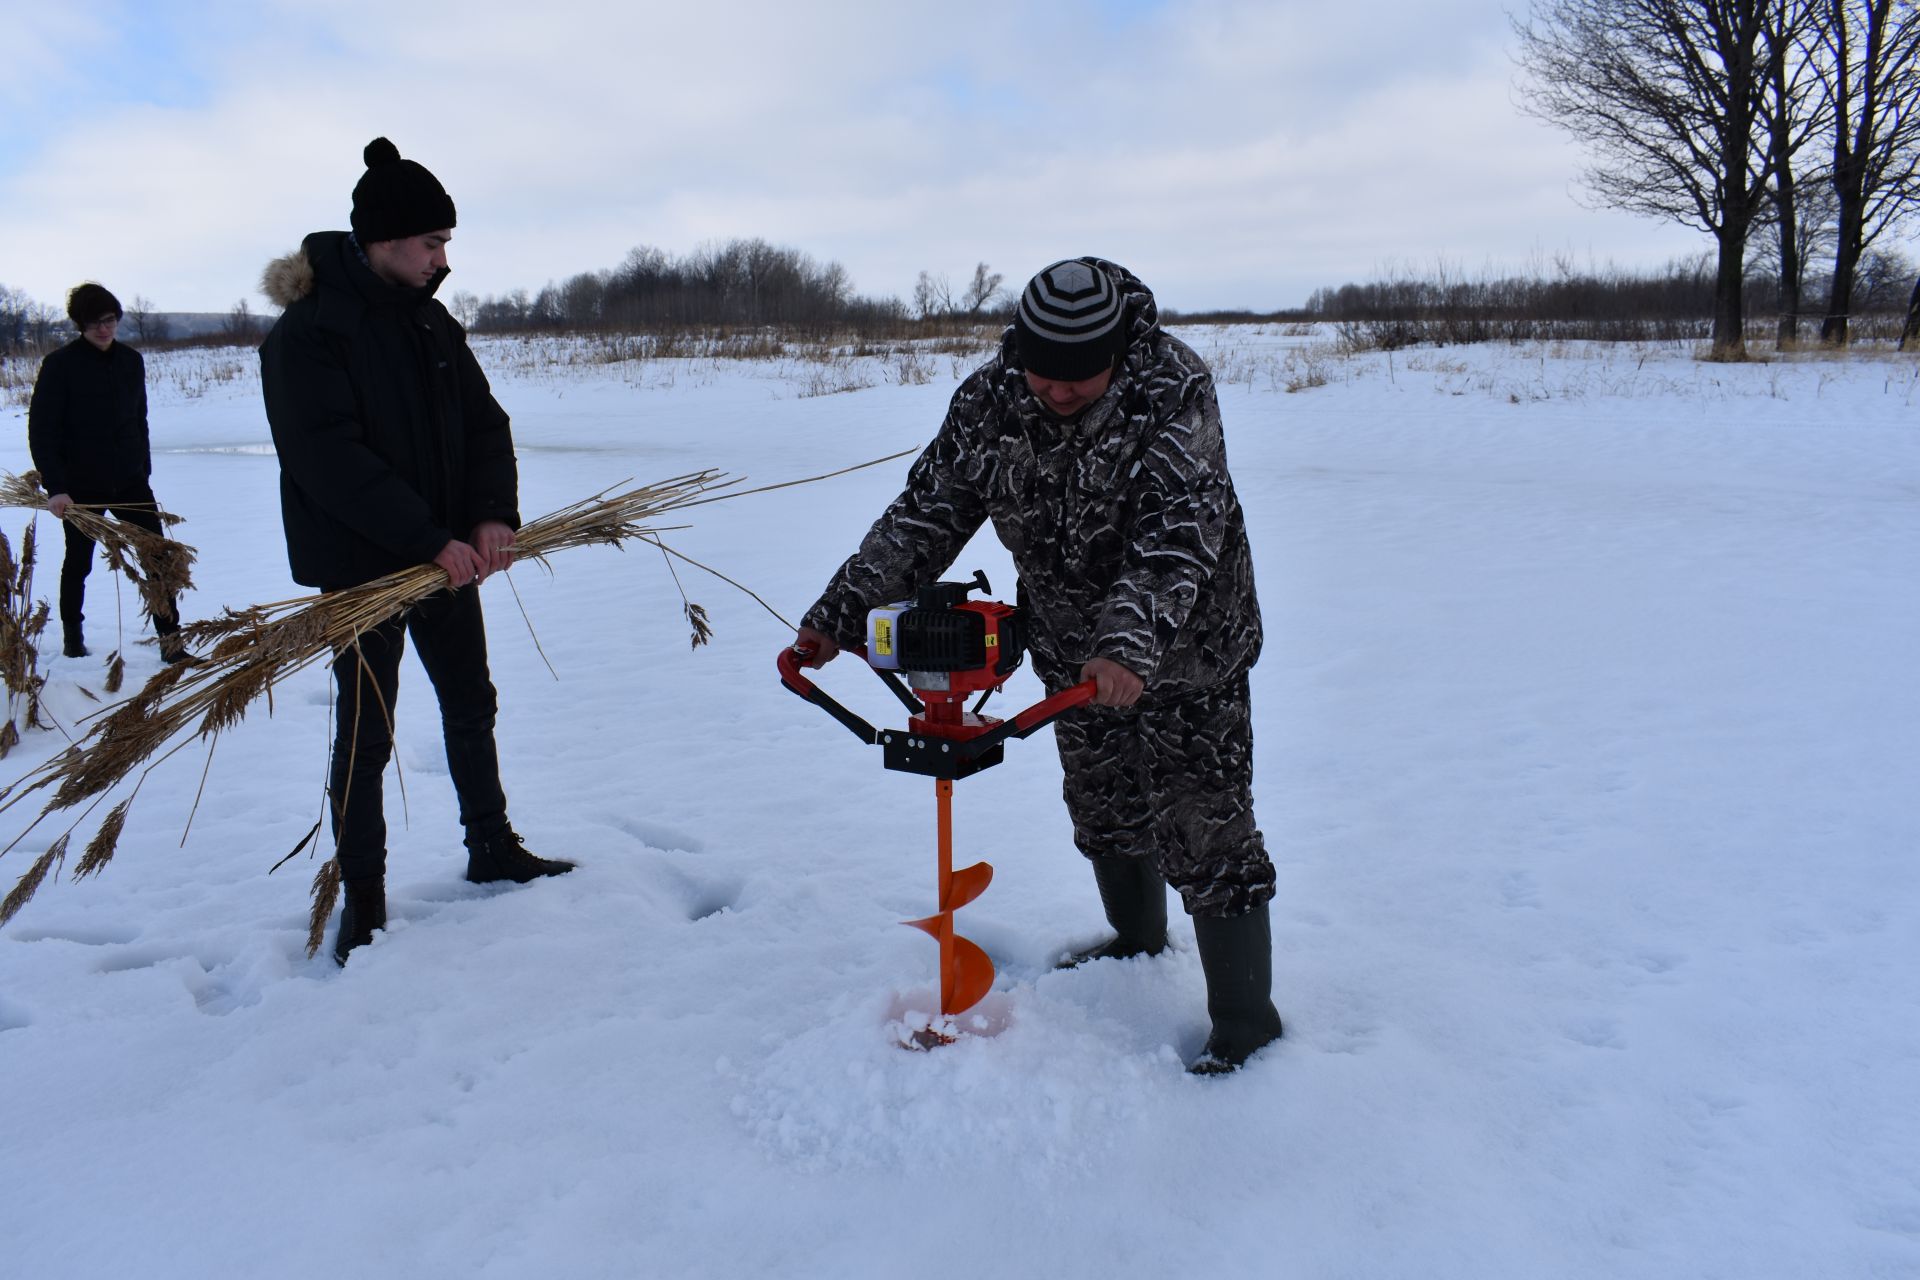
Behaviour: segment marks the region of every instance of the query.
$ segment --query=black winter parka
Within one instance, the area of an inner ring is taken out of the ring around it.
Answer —
[[[280,463],[283,516],[292,576],[300,583],[330,590],[353,586],[401,568],[429,562],[454,538],[466,539],[475,524],[493,518],[518,529],[516,465],[508,416],[495,399],[460,326],[433,295],[442,278],[419,290],[391,285],[372,271],[342,231],[308,235],[299,251],[270,265],[262,280],[266,294],[285,309],[260,349],[265,406]]]
[[[143,484],[152,472],[143,359],[137,351],[115,340],[104,352],[80,337],[44,357],[29,404],[29,446],[47,494],[68,493],[80,501],[99,501]]]

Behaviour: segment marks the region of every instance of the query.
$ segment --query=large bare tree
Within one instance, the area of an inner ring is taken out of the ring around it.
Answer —
[[[961,302],[969,318],[977,319],[983,311],[997,301],[1002,295],[1003,274],[991,271],[987,263],[983,261],[977,264],[971,281],[965,290]]]
[[[1772,257],[1777,268],[1779,292],[1778,343],[1783,349],[1798,344],[1805,278],[1811,246],[1820,241],[1831,224],[1830,173],[1816,165],[1810,169],[1801,163],[1800,154],[1814,139],[1831,135],[1833,102],[1825,74],[1825,28],[1831,0],[1776,0],[1768,38],[1779,55],[1771,58],[1764,127],[1774,174],[1771,215],[1778,242]]]
[[[1769,204],[1774,161],[1761,122],[1765,117],[1775,58],[1785,56],[1774,38],[1773,15],[1778,0],[1535,0],[1528,18],[1514,20],[1524,78],[1519,88],[1523,109],[1573,135],[1590,153],[1585,182],[1601,205],[1701,227],[1715,238],[1718,247],[1712,344],[1722,358],[1744,356],[1743,264],[1748,235]]]
[[[1837,240],[1829,306],[1820,331],[1823,342],[1845,344],[1859,262],[1874,240],[1920,208],[1920,7],[1910,0],[1824,0],[1828,11],[1822,34],[1826,44],[1828,84],[1834,106],[1832,183],[1837,203]]]

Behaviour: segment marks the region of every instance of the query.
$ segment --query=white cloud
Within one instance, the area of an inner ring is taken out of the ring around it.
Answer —
[[[83,276],[177,309],[223,309],[252,291],[260,266],[310,230],[344,225],[365,141],[381,133],[440,175],[462,212],[454,256],[457,287],[487,294],[613,266],[637,243],[683,253],[706,241],[754,234],[845,265],[860,292],[905,295],[921,268],[962,276],[983,258],[1014,280],[1064,252],[1102,252],[1129,263],[1176,307],[1294,305],[1314,287],[1365,276],[1384,261],[1519,261],[1540,245],[1658,263],[1693,238],[1646,222],[1582,210],[1566,195],[1578,155],[1510,106],[1501,9],[1485,2],[1353,4],[1182,0],[1121,20],[1092,3],[1035,6],[992,0],[966,8],[895,3],[477,4],[437,22],[366,0],[338,0],[317,12],[303,3],[250,8],[211,44],[180,30],[206,91],[193,106],[87,106],[51,117],[39,149],[0,157],[0,280],[50,301]],[[58,84],[99,35],[48,21],[32,27],[39,85]]]

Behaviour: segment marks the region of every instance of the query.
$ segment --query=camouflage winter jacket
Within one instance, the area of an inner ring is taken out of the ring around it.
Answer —
[[[1252,666],[1261,646],[1261,623],[1243,514],[1228,472],[1220,415],[1210,372],[1195,352],[1159,329],[1154,297],[1140,281],[1115,264],[1103,263],[1127,297],[1131,343],[1108,391],[1071,422],[1053,417],[1031,394],[1009,329],[998,355],[967,378],[955,394],[939,433],[910,469],[906,488],[878,520],[802,621],[846,646],[863,642],[868,609],[911,597],[918,585],[938,579],[988,518],[1020,573],[1019,599],[1037,672],[1051,690],[1078,681],[1081,664],[1095,656],[1110,658],[1144,677],[1149,695],[1169,695],[1213,685]]]

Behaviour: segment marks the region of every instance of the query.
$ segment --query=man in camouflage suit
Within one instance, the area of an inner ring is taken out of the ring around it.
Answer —
[[[1094,257],[1053,263],[1028,283],[997,355],[960,385],[937,436],[912,467],[907,484],[803,618],[795,648],[809,667],[823,665],[844,645],[862,643],[869,609],[907,598],[943,572],[989,518],[1020,573],[1018,600],[1035,669],[1051,693],[1091,678],[1099,689],[1091,705],[1054,723],[1076,843],[1090,862],[1115,938],[1063,963],[1159,954],[1167,945],[1165,884],[1172,882],[1192,918],[1207,982],[1212,1034],[1192,1070],[1209,1075],[1234,1070],[1282,1032],[1271,998],[1270,902],[1275,876],[1252,812],[1249,671],[1259,652],[1262,632],[1244,518],[1227,469],[1221,420],[1210,372],[1193,350],[1160,329],[1153,294],[1126,269]]]

